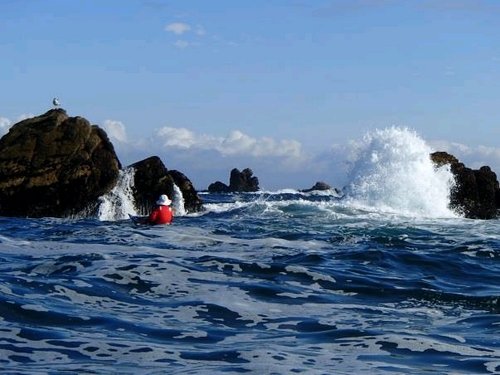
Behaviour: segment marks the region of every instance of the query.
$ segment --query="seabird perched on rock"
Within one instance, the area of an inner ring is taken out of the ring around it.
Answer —
[[[59,98],[53,98],[53,101],[52,102],[55,107],[59,107],[60,103],[58,99]]]

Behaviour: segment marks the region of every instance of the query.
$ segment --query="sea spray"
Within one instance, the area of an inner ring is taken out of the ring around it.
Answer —
[[[450,191],[453,185],[454,179],[448,167],[436,168],[430,158],[431,149],[415,132],[404,128],[391,127],[383,130],[377,130],[366,135],[360,143],[356,145],[352,168],[348,175],[349,183],[346,188],[346,200],[352,204],[372,209],[412,216],[433,217],[449,217],[456,216],[449,208]]]
[[[112,190],[112,191],[100,198],[101,202],[98,213],[98,219],[102,221],[110,221],[127,219],[129,214],[133,215],[137,215],[136,209],[134,203],[133,193],[135,169],[133,168],[128,168],[128,169],[120,171],[116,186]]]
[[[175,215],[178,216],[182,216],[186,215],[185,205],[184,202],[184,198],[181,189],[174,183],[173,187],[174,191],[172,200],[173,202],[172,206],[175,211]]]

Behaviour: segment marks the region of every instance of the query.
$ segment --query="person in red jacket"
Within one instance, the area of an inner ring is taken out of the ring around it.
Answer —
[[[166,194],[162,194],[157,201],[156,204],[157,205],[150,214],[148,218],[148,223],[153,225],[160,224],[171,224],[173,217],[173,211],[170,205],[172,203]]]

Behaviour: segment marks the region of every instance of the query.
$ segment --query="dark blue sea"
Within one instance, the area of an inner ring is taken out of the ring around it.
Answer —
[[[204,214],[177,217],[173,226],[139,227],[127,220],[103,221],[96,219],[0,219],[0,360],[2,373],[31,374],[61,373],[68,374],[209,374],[213,373],[298,374],[500,374],[500,222],[450,218],[415,218],[353,208],[332,196],[285,192],[235,195],[202,195],[209,208]]]
[[[417,153],[387,160],[387,150],[375,146],[355,163],[348,188],[340,195],[336,192],[302,193],[296,190],[223,195],[201,194],[206,210],[196,214],[185,214],[181,208],[171,226],[139,226],[109,210],[109,203],[98,218],[0,218],[0,373],[5,374],[450,374],[500,374],[500,220],[469,220],[447,209],[447,193],[439,187],[449,182],[449,172],[434,170]],[[403,182],[399,186],[391,176],[398,176]]]

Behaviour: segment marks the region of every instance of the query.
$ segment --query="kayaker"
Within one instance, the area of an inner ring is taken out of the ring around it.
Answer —
[[[160,224],[170,224],[172,221],[174,213],[172,208],[170,207],[171,201],[166,194],[162,194],[156,202],[156,206],[150,214],[148,218],[148,223],[153,225]]]

